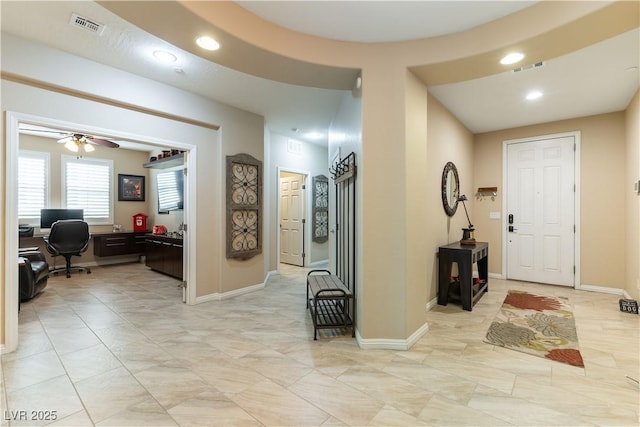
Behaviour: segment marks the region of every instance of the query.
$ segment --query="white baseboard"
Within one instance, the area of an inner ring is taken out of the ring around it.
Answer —
[[[219,301],[221,300],[220,295],[219,293],[211,293],[213,294],[203,295],[205,296],[196,297],[195,304],[199,304],[214,301]]]
[[[490,278],[499,279],[504,279],[504,276],[502,274],[498,273],[488,273],[488,277]]]
[[[625,290],[627,289],[623,290],[623,297],[626,299],[633,299],[633,297]]]
[[[220,301],[226,299],[232,298],[240,295],[252,292],[259,290],[264,289],[266,283],[261,283],[254,285],[250,286],[223,293],[215,293],[199,297],[196,298],[195,304],[197,304],[212,301]]]
[[[426,311],[429,311],[433,309],[437,304],[437,297],[436,297],[426,303],[428,304],[426,306]]]
[[[6,349],[4,344],[0,344],[0,354],[5,354],[5,351]]]
[[[268,283],[269,280],[271,276],[276,274],[279,272],[276,270],[270,270],[272,271],[268,271],[266,275],[264,280],[264,284]]]
[[[306,266],[310,268],[319,267],[324,267],[328,265],[328,259],[323,260],[310,263]]]
[[[356,330],[356,339],[360,348],[368,350],[376,349],[405,351],[410,349],[428,330],[428,323],[425,323],[409,337],[403,340],[378,338],[374,339],[365,339],[360,336],[359,331]]]
[[[593,292],[617,295],[624,295],[624,290],[622,289],[606,287],[585,284],[581,284],[574,289]]]

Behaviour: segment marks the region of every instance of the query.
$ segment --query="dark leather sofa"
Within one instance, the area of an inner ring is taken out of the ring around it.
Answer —
[[[19,297],[21,302],[26,301],[31,299],[41,292],[46,287],[49,275],[49,266],[43,253],[37,248],[26,248],[19,250],[18,256],[19,270]]]

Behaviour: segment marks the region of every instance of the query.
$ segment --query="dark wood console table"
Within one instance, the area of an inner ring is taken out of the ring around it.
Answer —
[[[481,298],[484,293],[488,291],[488,242],[478,242],[474,245],[461,245],[459,241],[451,244],[439,247],[438,255],[439,259],[438,283],[438,304],[443,305],[447,305],[450,296],[451,274],[451,267],[454,262],[458,264],[460,291],[460,299],[464,310],[471,311],[474,304]],[[472,265],[477,262],[478,268],[479,283],[474,286],[472,274]]]

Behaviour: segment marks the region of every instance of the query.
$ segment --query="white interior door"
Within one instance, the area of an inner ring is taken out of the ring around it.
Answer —
[[[533,141],[511,143],[507,145],[507,278],[511,279],[559,285],[574,286],[575,202],[575,144],[574,135]]]
[[[300,266],[304,266],[303,229],[304,199],[304,175],[287,173],[283,173],[280,177],[280,262]]]

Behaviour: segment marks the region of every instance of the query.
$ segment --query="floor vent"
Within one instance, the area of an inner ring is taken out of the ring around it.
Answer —
[[[87,18],[81,16],[75,13],[72,13],[71,18],[69,24],[78,27],[82,28],[90,32],[101,36],[105,28],[105,24],[98,23]]]
[[[541,61],[536,63],[517,68],[513,70],[514,73],[523,72],[521,71],[526,71],[539,68],[544,66],[544,62]]]

